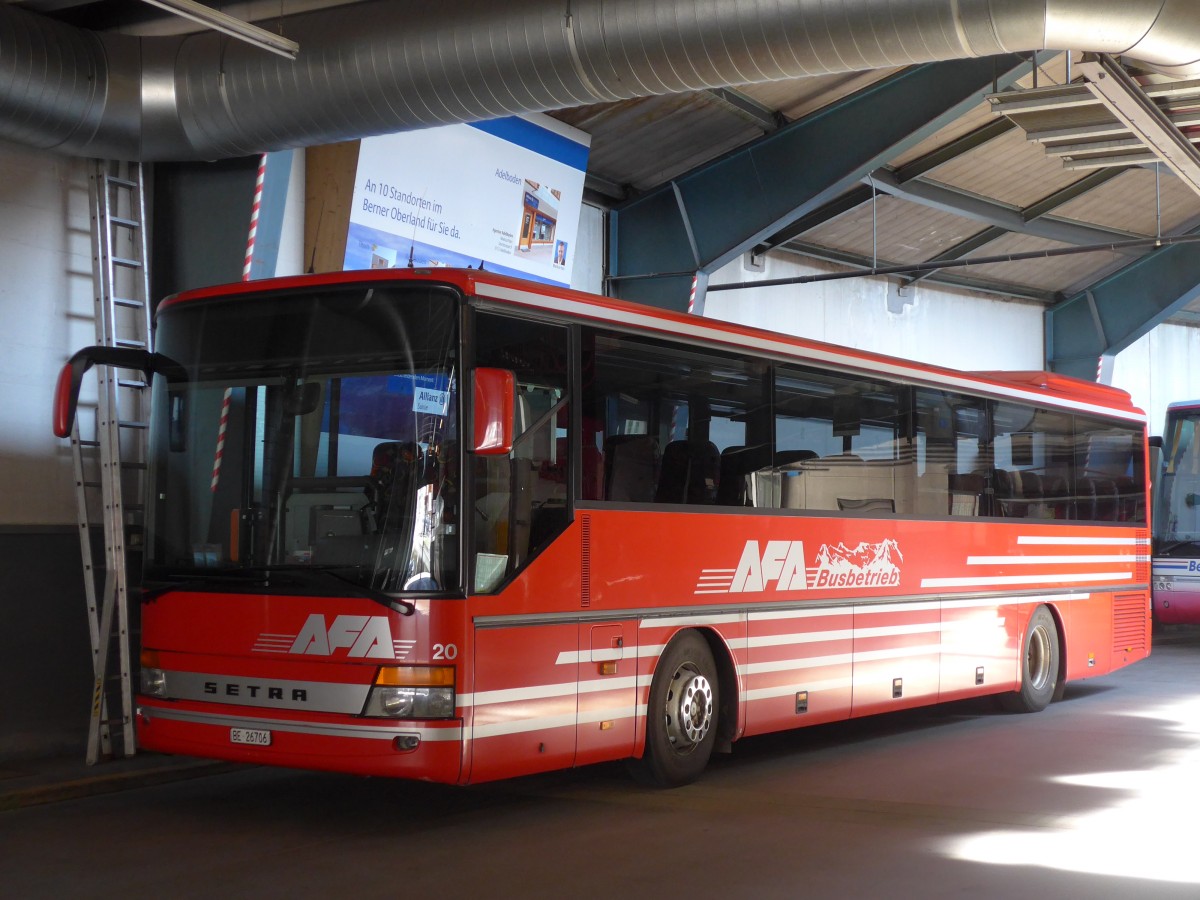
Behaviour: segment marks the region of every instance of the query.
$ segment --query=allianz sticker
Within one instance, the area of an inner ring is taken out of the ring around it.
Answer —
[[[418,386],[414,388],[413,403],[413,411],[417,413],[425,413],[443,416],[447,414],[450,396],[448,391],[442,391]]]
[[[735,569],[702,569],[694,594],[765,592],[769,590],[782,592],[812,589],[844,589],[894,587],[900,585],[903,557],[896,539],[886,539],[880,542],[861,542],[851,549],[843,543],[821,545],[815,556],[812,566],[808,566],[803,542],[780,540],[762,542],[747,540]]]

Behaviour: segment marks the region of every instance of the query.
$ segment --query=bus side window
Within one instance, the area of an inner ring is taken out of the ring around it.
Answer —
[[[1055,411],[1041,410],[1015,403],[998,402],[993,405],[993,414],[996,514],[1008,517],[1042,519],[1071,519],[1080,517],[1078,466],[1072,449],[1074,425],[1070,414]]]
[[[856,512],[878,514],[914,512],[915,465],[908,434],[907,389],[847,375],[805,369],[779,367],[775,381],[775,453],[772,469],[755,476],[760,488],[756,505],[774,505],[789,509]]]
[[[917,513],[927,516],[973,517],[990,514],[989,450],[986,440],[987,408],[984,400],[925,388],[917,388],[914,393],[915,442],[917,465]]]
[[[670,505],[737,506],[746,503],[745,477],[751,456],[738,454],[749,445],[767,452],[766,363],[725,354],[583,329],[585,453],[595,445],[603,465],[603,492],[597,493],[584,458],[584,497],[615,502]]]
[[[606,439],[604,451],[605,475],[604,499],[619,502],[653,502],[659,475],[660,458],[656,439],[648,435],[630,434],[618,434]]]
[[[1074,455],[1077,476],[1075,494],[1079,517],[1102,521],[1144,522],[1148,516],[1145,506],[1144,462],[1140,437],[1135,430],[1116,427],[1111,423],[1076,415],[1074,419]],[[1185,495],[1182,507],[1189,510]]]
[[[568,344],[566,328],[480,312],[476,318],[476,365],[513,370],[517,380],[513,452],[507,456],[475,456],[471,462],[474,493],[473,544],[476,554],[474,589],[485,592],[497,589],[505,579],[523,567],[566,528],[569,520],[570,448],[570,405],[567,400]]]

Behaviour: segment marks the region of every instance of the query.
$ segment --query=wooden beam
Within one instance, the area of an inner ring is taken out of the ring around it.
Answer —
[[[316,273],[340,271],[343,267],[360,142],[353,141],[308,148],[306,152],[305,219],[304,242],[305,272]]]

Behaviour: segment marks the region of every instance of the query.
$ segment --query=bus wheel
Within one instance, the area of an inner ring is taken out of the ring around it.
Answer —
[[[716,736],[719,704],[717,672],[711,651],[706,641],[694,630],[680,635],[669,644],[659,661],[651,686],[647,716],[646,746],[642,759],[633,761],[632,770],[640,782],[664,787],[674,787],[692,782],[702,773],[712,752]]]
[[[1022,680],[1020,689],[1002,698],[1005,708],[1014,712],[1036,712],[1045,708],[1055,696],[1058,681],[1060,648],[1058,634],[1054,618],[1045,606],[1039,606],[1031,616],[1025,639],[1022,657]]]

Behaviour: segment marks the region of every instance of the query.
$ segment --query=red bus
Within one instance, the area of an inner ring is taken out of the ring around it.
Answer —
[[[469,270],[344,272],[232,285],[173,295],[157,310],[156,353],[91,349],[76,354],[60,381],[57,428],[67,430],[81,373],[96,362],[139,368],[151,375],[153,399],[137,732],[142,749],[247,762],[466,784],[621,758],[647,781],[672,786],[697,778],[712,754],[747,736],[992,693],[1017,710],[1041,710],[1072,680],[1107,673],[1150,653],[1146,419],[1120,390],[1044,373],[962,373]],[[1115,512],[1093,502],[1098,478],[1120,482]]]
[[[1200,401],[1186,401],[1169,404],[1162,439],[1161,471],[1156,472],[1153,480],[1152,553],[1152,604],[1154,622],[1159,625],[1200,623],[1200,445],[1197,441],[1197,425],[1200,421]]]

